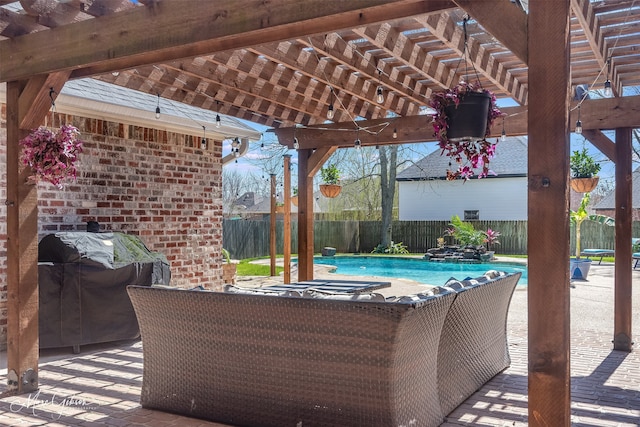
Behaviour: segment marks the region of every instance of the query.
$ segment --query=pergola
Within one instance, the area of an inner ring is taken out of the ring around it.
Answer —
[[[196,0],[0,0],[0,82],[7,82],[8,372],[17,374],[19,393],[37,387],[38,352],[37,245],[37,190],[18,172],[18,141],[41,123],[50,106],[50,93],[57,94],[68,79],[91,77],[276,128],[280,142],[292,148],[294,135],[299,141],[299,280],[313,279],[312,177],[336,149],[353,146],[354,133],[334,130],[355,129],[352,117],[363,118],[357,124],[363,128],[382,123],[388,124],[377,136],[359,133],[363,145],[401,144],[434,140],[429,117],[420,114],[432,92],[450,87],[463,76],[456,65],[463,54],[465,36],[461,24],[466,13],[471,17],[467,25],[469,62],[477,69],[481,84],[501,97],[511,97],[521,106],[504,109],[508,135],[529,135],[529,156],[529,236],[529,424],[570,426],[569,315],[569,137],[579,110],[585,136],[616,164],[616,241],[614,349],[631,351],[631,129],[640,126],[640,96],[622,96],[624,87],[640,85],[640,7],[635,0],[512,0],[361,0],[357,1],[283,0],[271,2],[243,0],[200,1]],[[615,97],[583,100],[578,111],[573,96],[577,84],[600,88],[609,79]],[[338,99],[334,123],[325,125],[328,105]],[[384,103],[375,102],[378,87],[384,88]],[[615,128],[615,143],[600,131]]]

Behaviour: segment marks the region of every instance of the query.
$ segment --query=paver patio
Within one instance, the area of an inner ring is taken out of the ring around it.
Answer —
[[[0,397],[0,424],[11,426],[219,426],[219,424],[141,408],[139,404],[140,389],[142,384],[142,345],[140,341],[132,341],[83,347],[80,355],[72,355],[69,349],[42,352],[40,371],[40,391],[30,395]],[[571,290],[572,310],[571,364],[572,390],[572,426],[640,426],[640,353],[636,350],[631,353],[612,351],[613,299],[613,265],[593,266],[587,282],[576,282]],[[477,392],[450,415],[443,426],[527,426],[527,321],[526,292],[518,289],[514,294],[509,317],[509,341],[512,365]],[[633,319],[637,331],[640,324],[640,294],[635,293]],[[398,293],[415,286],[405,281],[394,281],[394,285],[385,292]],[[633,283],[640,283],[640,269],[633,273]]]

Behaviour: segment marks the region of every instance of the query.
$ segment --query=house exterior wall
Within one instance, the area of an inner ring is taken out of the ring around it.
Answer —
[[[403,221],[418,220],[449,220],[454,214],[463,219],[465,211],[478,210],[480,220],[527,220],[527,177],[506,178],[471,179],[465,182],[460,180],[454,181],[439,180],[425,181],[399,181],[399,220]]]
[[[203,286],[214,289],[222,284],[221,256],[222,234],[221,158],[222,152],[222,141],[208,141],[207,150],[199,149],[201,137],[172,133],[159,130],[73,116],[57,115],[54,124],[68,123],[78,127],[85,144],[80,158],[78,180],[60,189],[48,183],[38,183],[38,218],[39,238],[58,231],[85,231],[87,220],[99,221],[102,231],[117,231],[139,235],[150,250],[164,253],[169,260],[172,275],[171,284],[183,287]],[[7,241],[6,206],[0,203],[0,346],[6,346]],[[6,105],[0,104],[0,198],[6,200]]]

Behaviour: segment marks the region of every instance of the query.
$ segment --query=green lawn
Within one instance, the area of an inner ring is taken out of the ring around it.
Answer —
[[[258,264],[251,263],[251,261],[262,259],[269,259],[267,258],[250,258],[241,260],[237,266],[237,276],[270,276],[271,270],[270,265]],[[285,268],[276,265],[276,274],[280,274]]]

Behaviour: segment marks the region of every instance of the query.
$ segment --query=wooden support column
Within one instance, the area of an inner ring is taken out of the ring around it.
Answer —
[[[291,169],[291,155],[284,155],[284,214],[283,237],[283,242],[284,272],[283,283],[287,284],[291,283]]]
[[[26,81],[12,81],[7,83],[7,198],[6,202],[7,208],[7,368],[9,389],[18,393],[27,393],[38,389],[39,334],[38,327],[38,229],[37,186],[28,183],[27,177],[31,174],[30,168],[19,171],[19,159],[21,151],[19,141],[32,129],[41,125],[46,114],[69,76],[69,71],[47,75],[38,76]]]
[[[313,216],[313,175],[309,176],[309,159],[313,153],[312,149],[298,150],[298,253],[298,281],[313,280],[314,229]]]
[[[270,174],[270,276],[276,276],[276,196],[277,198],[276,189],[276,174]]]
[[[615,216],[615,262],[614,337],[613,342],[615,350],[632,351],[632,272],[630,267],[632,262],[632,251],[631,247],[632,231],[632,128],[617,128],[616,133],[616,139],[615,198],[616,207]]]
[[[570,426],[570,339],[569,268],[570,246],[569,209],[569,169],[570,147],[569,141],[570,77],[569,68],[570,46],[570,0],[530,0],[528,27],[529,84],[528,203],[528,317],[529,321],[528,344],[528,421],[530,426]]]

